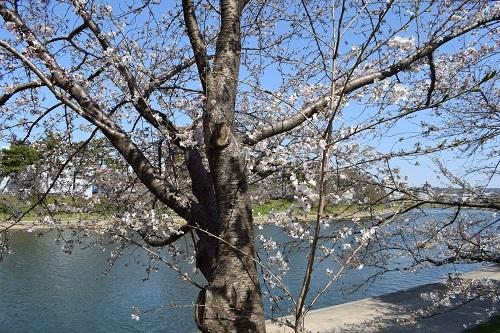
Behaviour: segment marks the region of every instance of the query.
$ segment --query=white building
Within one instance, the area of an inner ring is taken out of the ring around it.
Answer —
[[[7,176],[0,180],[0,193],[15,195],[26,196],[33,192],[44,193],[50,189],[49,193],[53,194],[73,196],[82,196],[88,198],[92,196],[93,190],[91,182],[74,173],[74,167],[68,166],[59,177],[51,176],[48,171],[38,174],[29,168],[19,174]]]

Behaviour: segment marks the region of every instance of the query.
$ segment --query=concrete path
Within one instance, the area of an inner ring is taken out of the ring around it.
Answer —
[[[445,285],[441,283],[434,283],[402,291],[312,311],[305,317],[305,327],[308,332],[321,333],[340,333],[355,332],[364,333],[385,332],[390,333],[431,332],[457,333],[464,331],[464,324],[469,325],[488,320],[488,315],[485,310],[492,307],[493,303],[489,300],[479,300],[470,302],[451,311],[420,320],[418,325],[403,326],[399,324],[400,320],[409,319],[408,311],[420,309],[426,305],[426,301],[421,297],[422,293],[445,290]],[[477,279],[486,278],[492,280],[500,294],[500,264],[463,275],[464,279]],[[267,322],[267,333],[283,333],[293,332],[293,330]],[[500,310],[500,302],[496,301],[497,314]]]

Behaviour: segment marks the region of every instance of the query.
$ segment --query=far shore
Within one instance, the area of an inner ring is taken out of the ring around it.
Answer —
[[[55,216],[58,222],[51,224],[41,222],[39,218],[33,217],[26,217],[20,221],[4,220],[6,215],[0,215],[0,232],[8,230],[24,230],[28,231],[43,230],[48,230],[57,228],[68,229],[82,229],[90,227],[102,227],[112,223],[112,216],[104,214],[100,216],[92,213],[87,213],[80,215],[73,215]],[[361,210],[361,208],[352,206],[345,209],[341,208],[337,208],[328,214],[333,223],[335,221],[358,220],[364,220],[384,218],[389,218],[399,213],[409,206],[391,207],[384,207],[381,205],[370,210]],[[282,204],[281,207],[273,207],[273,209],[261,213],[261,207],[257,206],[253,213],[254,225],[274,224],[266,217],[268,213],[283,213],[279,210],[274,210],[274,208],[283,209]],[[315,211],[311,212],[307,215],[301,214],[295,211],[294,216],[300,222],[309,224],[315,222],[317,218]],[[174,217],[174,222],[180,227],[186,224],[185,220],[179,217]],[[427,208],[436,208],[440,207],[431,206]],[[276,217],[282,219],[285,217]]]
[[[33,220],[29,219],[23,220],[17,222],[13,221],[6,221],[0,222],[0,231],[11,230],[23,230],[32,232],[39,231],[44,231],[57,228],[70,229],[82,229],[88,227],[99,227],[113,222],[105,217],[101,220],[93,219],[83,219],[66,217],[54,224],[43,223],[39,220]],[[396,211],[389,209],[382,210],[378,210],[375,214],[368,212],[353,212],[335,215],[333,219],[335,220],[358,219],[363,220],[376,217],[392,215]],[[309,223],[316,221],[317,216],[312,214],[308,215],[296,215],[297,219],[302,222]],[[259,225],[270,224],[264,216],[254,216],[254,224]],[[181,218],[174,218],[174,222],[180,227],[186,224],[185,220]]]

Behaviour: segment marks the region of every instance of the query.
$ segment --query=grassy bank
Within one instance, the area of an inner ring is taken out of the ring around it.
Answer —
[[[21,221],[28,222],[38,221],[42,216],[52,215],[55,219],[62,221],[91,220],[99,219],[105,220],[110,218],[118,213],[119,209],[106,199],[101,199],[98,204],[88,199],[55,196],[46,198],[45,202],[23,216]],[[256,219],[274,212],[283,212],[291,209],[294,215],[308,219],[316,217],[317,208],[313,207],[307,215],[295,203],[290,200],[284,199],[273,199],[263,202],[257,202],[253,204],[253,214]],[[341,218],[363,217],[378,214],[383,214],[392,211],[384,205],[377,205],[367,208],[352,204],[339,204],[325,207],[326,213]],[[29,209],[37,200],[33,198],[24,200],[13,196],[2,195],[0,198],[0,221],[13,220]],[[52,210],[51,207],[58,207],[58,210]]]
[[[355,204],[338,204],[336,205],[328,205],[325,209],[326,214],[337,216],[355,216],[362,213],[366,215],[374,214],[382,214],[392,210],[386,206],[381,204],[365,207]],[[255,216],[262,216],[274,212],[282,212],[291,209],[295,215],[300,216],[304,215],[304,211],[296,205],[293,201],[285,199],[274,199],[264,202],[254,203],[253,208],[253,212]],[[312,207],[308,215],[316,216],[317,212],[317,207]]]
[[[39,202],[39,198],[35,197],[21,198],[17,196],[9,195],[0,195],[0,220],[15,219],[23,215],[22,220],[27,221],[38,220],[41,216],[52,215],[56,218],[62,220],[73,219],[90,219],[114,215],[118,210],[117,206],[108,199],[100,197],[98,201],[81,197],[74,197],[58,195],[51,195],[46,197],[43,202]],[[37,203],[39,204],[32,209],[32,206]]]

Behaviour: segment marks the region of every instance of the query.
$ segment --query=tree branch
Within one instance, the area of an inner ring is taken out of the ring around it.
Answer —
[[[84,24],[82,24],[69,33],[68,36],[57,37],[47,41],[47,43],[51,43],[57,41],[65,40],[67,41],[71,41],[75,36],[79,34],[87,28],[88,27]]]
[[[174,124],[164,117],[160,118],[157,116],[162,113],[152,110],[152,109],[145,99],[143,94],[138,87],[135,79],[130,71],[122,62],[114,52],[113,52],[111,60],[115,65],[124,78],[127,83],[128,88],[132,98],[132,103],[141,116],[157,129],[162,130],[162,127],[169,129],[175,129]],[[77,11],[84,21],[85,26],[91,30],[97,39],[103,50],[113,50],[113,47],[102,32],[96,23],[92,19],[89,13],[85,11],[82,5],[75,1],[73,1]],[[160,119],[163,119],[163,124],[160,123]]]
[[[154,234],[149,233],[149,230],[139,230],[137,231],[143,240],[149,245],[153,247],[162,247],[171,244],[184,236],[191,231],[191,228],[188,221],[188,224],[183,226],[177,230],[179,232],[176,234],[166,238],[160,237]]]
[[[42,82],[38,81],[32,81],[34,82],[23,83],[13,87],[8,88],[8,92],[4,93],[0,98],[0,106],[3,106],[11,97],[17,93],[30,89],[37,88],[43,86]]]
[[[430,53],[427,57],[429,66],[430,68],[430,73],[429,73],[431,81],[427,94],[426,102],[425,103],[425,107],[427,107],[431,104],[432,94],[435,88],[436,78],[436,73],[435,66],[432,53]]]
[[[166,187],[162,179],[156,175],[155,169],[141,151],[126,134],[100,107],[91,97],[86,89],[67,75],[44,46],[39,42],[31,31],[17,14],[7,9],[4,5],[0,4],[0,13],[6,22],[11,22],[17,31],[22,32],[23,38],[32,49],[37,57],[41,59],[52,75],[52,82],[48,81],[43,74],[30,67],[58,98],[67,104],[71,105],[74,110],[90,122],[97,126],[133,169],[143,184],[161,201],[176,212],[180,216],[190,222],[198,223],[203,221],[208,214],[204,206],[184,196],[180,195],[170,188]],[[52,83],[70,95],[78,103],[78,107],[62,95],[53,87]],[[0,40],[0,46],[8,48],[8,44]],[[29,62],[18,53],[17,57],[24,62]],[[7,50],[15,52],[15,49],[11,48]]]
[[[196,18],[195,12],[195,8],[192,0],[183,0],[182,2],[184,17],[185,24],[192,48],[194,53],[195,61],[197,65],[199,76],[204,93],[206,94],[207,89],[206,85],[206,81],[208,70],[208,63],[206,47],[205,43],[204,38],[199,28]]]
[[[489,17],[481,19],[446,36],[441,37],[429,42],[424,46],[417,50],[412,54],[398,62],[374,73],[363,76],[346,83],[344,89],[336,96],[342,96],[373,83],[393,76],[400,72],[408,69],[417,61],[430,55],[437,49],[446,43],[477,28],[500,20],[500,12]],[[328,105],[330,95],[326,95],[303,107],[297,114],[267,126],[247,136],[243,137],[242,141],[248,145],[254,145],[260,141],[278,134],[286,132],[298,126],[313,115],[322,110]]]

